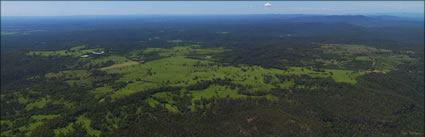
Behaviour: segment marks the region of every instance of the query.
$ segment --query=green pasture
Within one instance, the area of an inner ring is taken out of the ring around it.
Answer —
[[[34,102],[27,104],[25,108],[26,110],[30,110],[34,108],[42,108],[46,105],[48,105],[46,104],[52,101],[47,97],[43,97],[45,98],[41,98],[40,100],[37,100]]]
[[[130,94],[165,85],[184,87],[195,84],[203,80],[210,80],[219,78],[223,79],[228,78],[232,79],[232,83],[253,87],[248,90],[252,92],[261,91],[269,91],[270,89],[278,87],[283,88],[293,87],[293,82],[288,81],[284,82],[280,82],[275,75],[308,75],[314,77],[322,77],[320,78],[332,77],[337,82],[342,82],[354,84],[356,83],[356,78],[366,73],[362,72],[355,72],[348,70],[327,69],[322,72],[313,71],[307,68],[297,67],[290,67],[287,71],[276,69],[267,69],[257,66],[249,66],[245,65],[235,66],[225,66],[206,60],[202,60],[190,59],[183,56],[174,56],[152,61],[142,64],[126,65],[119,67],[119,70],[107,69],[101,68],[109,73],[119,73],[123,75],[119,81],[128,82],[127,86],[111,94],[113,98],[118,98],[126,96]],[[266,84],[265,80],[265,76],[271,77]],[[230,95],[235,95],[230,91],[226,91]],[[227,95],[221,92],[220,91],[220,95]],[[209,90],[205,93],[212,93]]]
[[[44,51],[31,51],[25,54],[32,56],[32,55],[39,56],[66,56],[79,57],[85,54],[89,54],[92,52],[103,50],[102,48],[87,49],[86,46],[82,45],[84,46],[79,46],[71,48],[67,50],[62,50]]]

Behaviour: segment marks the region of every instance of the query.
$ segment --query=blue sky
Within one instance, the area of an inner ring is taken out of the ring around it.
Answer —
[[[344,1],[346,2],[338,1],[270,1],[271,7],[266,7],[263,5],[269,1],[156,1],[104,1],[20,1],[1,1],[1,16],[58,16],[81,15],[139,15],[178,14],[182,15],[205,14],[328,14],[338,15],[341,14],[362,14],[366,15],[375,14],[416,13],[424,13],[424,1]]]

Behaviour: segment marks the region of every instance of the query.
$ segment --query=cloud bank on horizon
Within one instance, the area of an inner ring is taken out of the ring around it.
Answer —
[[[298,1],[275,1],[271,2],[257,1],[155,1],[93,1],[21,1],[17,2],[7,1],[1,1],[1,16],[59,16],[82,15],[145,15],[176,14],[188,15],[203,14],[322,14],[326,15],[355,14],[382,14],[409,13],[424,14],[424,1]],[[269,8],[273,5],[273,8]]]

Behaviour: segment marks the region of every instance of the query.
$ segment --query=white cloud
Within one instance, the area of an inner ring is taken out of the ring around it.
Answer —
[[[271,4],[267,2],[267,3],[264,4],[264,7],[271,7],[272,5]]]

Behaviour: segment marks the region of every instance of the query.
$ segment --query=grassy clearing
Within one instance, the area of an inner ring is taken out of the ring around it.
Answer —
[[[144,51],[143,52],[143,53],[148,54],[154,52],[158,52],[160,56],[166,56],[164,57],[175,56],[181,56],[189,54],[192,50],[192,48],[188,46],[183,47],[177,46],[178,47],[169,48],[171,49],[155,48],[149,48]]]
[[[127,54],[126,57],[132,60],[138,61],[143,60],[154,60],[160,58],[176,56],[191,56],[197,58],[203,58],[207,56],[210,59],[216,54],[228,51],[230,51],[230,49],[218,48],[199,48],[202,46],[198,45],[194,44],[195,45],[183,46],[177,46],[170,48],[150,48],[134,50]],[[171,41],[176,43],[176,44],[180,43],[177,41]]]
[[[44,97],[44,98],[39,99],[41,100],[37,100],[37,101],[26,105],[25,109],[28,110],[30,110],[34,108],[42,108],[48,103],[51,101],[48,97]]]
[[[106,94],[110,93],[114,91],[114,89],[108,85],[104,85],[103,87],[99,87],[90,92],[91,93],[92,93],[96,96],[94,97],[98,99],[104,96]]]
[[[157,100],[160,100],[166,102],[170,104],[174,104],[177,103],[173,100],[172,95],[170,92],[159,92],[161,93],[157,93],[151,96]]]
[[[47,78],[65,79],[79,79],[88,78],[90,74],[87,70],[65,70],[67,71],[54,72],[48,73],[44,76]]]
[[[34,120],[35,120],[35,122],[27,124],[28,125],[23,126],[18,128],[18,130],[22,132],[26,132],[26,136],[30,136],[32,132],[33,131],[39,126],[43,124],[43,120],[52,119],[57,117],[60,115],[34,115],[30,117]],[[7,135],[8,133],[9,132],[5,132],[4,135]],[[2,134],[3,136],[3,131]]]
[[[132,60],[138,60],[136,61],[143,60],[144,60],[144,56],[143,54],[144,50],[138,49],[137,50],[133,50],[130,52],[129,53],[126,57]]]
[[[192,96],[193,96],[192,101],[200,100],[201,98],[205,99],[218,98],[234,98],[232,99],[239,98],[244,98],[247,96],[245,95],[238,94],[237,90],[235,89],[230,89],[229,87],[216,85],[213,85],[208,88],[203,90],[197,91],[192,91],[190,92]]]
[[[13,122],[10,120],[0,120],[0,123],[2,126],[7,125],[7,127],[12,127],[13,126]],[[0,132],[0,135],[3,136],[9,136],[10,135],[12,130],[7,130],[9,131],[4,131]]]
[[[319,50],[321,50],[325,53],[332,54],[338,54],[344,56],[346,61],[341,62],[337,62],[335,65],[339,66],[341,69],[344,64],[350,63],[354,61],[370,61],[371,63],[370,68],[374,69],[380,72],[388,72],[395,69],[399,65],[405,63],[414,62],[417,60],[406,55],[412,54],[412,52],[406,51],[402,51],[398,53],[393,53],[392,50],[384,49],[378,49],[373,47],[369,47],[362,45],[356,45],[334,44],[322,44]],[[323,62],[325,65],[330,63]]]
[[[119,68],[133,65],[140,64],[139,62],[132,61],[128,61],[128,62],[117,64],[112,65],[112,66],[102,68],[99,70],[106,70],[115,69]]]
[[[390,53],[391,51],[392,50],[384,49],[378,49],[373,47],[369,47],[362,45],[358,45],[340,44],[323,44],[322,43],[321,48],[325,53],[339,54],[346,55],[358,54],[371,53]]]
[[[393,70],[399,65],[408,62],[414,62],[417,60],[406,55],[394,55],[390,56],[380,55],[382,56],[378,56],[376,60],[377,60],[376,63],[375,69],[378,70],[386,72]]]
[[[120,98],[142,91],[158,87],[158,84],[149,82],[133,82],[135,83],[131,83],[127,84],[127,86],[121,89],[120,89],[112,94],[111,96],[113,99]]]
[[[158,87],[162,85],[166,85],[184,87],[191,85],[202,80],[210,80],[218,78],[231,78],[233,83],[253,87],[248,90],[249,92],[266,91],[270,91],[270,89],[278,87],[283,88],[289,88],[294,86],[294,82],[290,81],[281,82],[276,78],[275,74],[284,75],[308,75],[314,77],[322,77],[320,78],[332,77],[337,82],[342,82],[354,84],[356,83],[355,78],[364,74],[364,72],[354,72],[350,70],[338,70],[328,69],[323,72],[317,72],[306,68],[298,67],[290,67],[287,71],[276,69],[267,69],[257,66],[249,66],[243,65],[235,67],[236,66],[223,66],[207,60],[199,60],[186,58],[183,56],[174,56],[170,57],[148,62],[144,64],[138,64],[120,67],[119,71],[115,71],[111,69],[106,69],[107,72],[112,73],[120,73],[124,76],[118,81],[129,82],[127,86],[111,94],[113,98],[120,98],[134,93],[143,91],[152,88]],[[212,88],[205,91],[196,91],[194,96],[195,100],[201,97],[207,98],[213,96],[220,97],[233,96],[237,96],[236,91],[225,89],[219,89],[223,87],[210,87]],[[213,94],[212,90],[223,90],[223,92],[218,92],[217,96]],[[266,80],[266,76],[270,77],[270,79]]]
[[[326,69],[326,72],[332,73],[332,78],[337,82],[342,82],[346,83],[355,84],[357,82],[356,79],[357,77],[365,74],[367,72],[355,72],[348,70],[338,70],[330,69]]]
[[[12,125],[14,123],[12,121],[8,120],[0,120],[0,124]]]
[[[74,102],[68,101],[62,98],[62,99],[52,101],[51,103],[54,104],[58,104],[63,105],[67,108],[68,108],[72,109],[76,103],[77,102]]]
[[[54,72],[46,74],[45,77],[51,79],[60,79],[65,81],[68,85],[73,86],[77,86],[75,85],[82,86],[89,86],[94,79],[95,78],[90,77],[90,72],[86,70],[65,70],[67,71]]]
[[[200,55],[213,54],[221,53],[223,52],[230,51],[230,49],[218,48],[199,48],[199,45],[192,45],[190,46],[178,46],[171,48],[166,49],[162,48],[148,48],[144,50],[143,50],[142,54],[148,54],[154,52],[158,52],[160,56],[166,57],[175,56],[183,56],[191,54],[202,54]]]
[[[87,68],[93,68],[89,66],[99,66],[104,63],[110,61],[111,61],[115,64],[119,64],[124,63],[130,61],[126,58],[121,56],[105,56],[107,57],[95,58],[80,58],[78,63],[75,65],[79,65],[80,63],[84,64],[84,67]]]
[[[149,98],[145,100],[151,107],[156,107],[157,104],[162,104],[160,102],[152,98]]]
[[[73,123],[69,123],[66,127],[62,128],[54,129],[54,132],[57,137],[59,134],[67,134],[73,131],[73,127],[72,129]]]
[[[52,119],[60,116],[58,115],[34,115],[30,117],[33,119],[39,121],[47,119]]]
[[[113,73],[120,73],[124,75],[119,81],[125,81],[123,82],[131,81],[135,81],[140,78],[142,81],[151,82],[159,84],[163,84],[167,83],[167,81],[175,83],[178,81],[182,80],[182,78],[186,78],[193,69],[193,67],[188,66],[195,63],[198,60],[187,59],[181,56],[177,56],[175,57],[167,58],[153,61],[143,64],[139,64],[132,66],[121,68],[121,70],[117,72],[111,70],[107,70],[108,72]],[[187,66],[183,66],[184,63]]]
[[[26,132],[26,136],[30,136],[33,130],[35,129],[43,123],[40,121],[36,121],[38,122],[31,123],[24,126],[18,128],[18,130],[22,132]]]
[[[91,120],[84,116],[85,115],[80,115],[82,116],[78,117],[76,123],[79,123],[83,125],[83,127],[87,129],[87,133],[90,135],[95,136],[100,136],[101,132],[102,131],[96,130],[90,127]]]
[[[66,134],[71,132],[75,129],[73,129],[73,125],[76,123],[80,124],[86,129],[88,134],[92,136],[100,136],[101,132],[102,131],[96,130],[90,127],[91,120],[86,117],[84,116],[86,115],[82,115],[77,118],[77,120],[73,123],[69,123],[66,127],[62,128],[54,129],[54,133],[57,135],[61,134]]]
[[[287,89],[295,86],[295,83],[291,81],[286,81],[281,83],[280,82],[279,87],[283,89]]]
[[[63,50],[47,51],[31,51],[25,54],[31,56],[33,55],[36,56],[66,56],[79,57],[85,54],[88,54],[92,52],[103,50],[102,48],[86,49],[86,46],[82,45],[84,46],[79,46],[71,48],[67,50]]]
[[[359,56],[355,57],[355,60],[363,61],[367,61],[371,59],[370,58],[369,56]]]
[[[315,62],[320,62],[324,64],[326,66],[331,65],[335,65],[340,66],[340,63],[342,63],[338,61],[333,59],[329,60],[320,59],[316,59]],[[308,64],[307,62],[306,64]]]
[[[172,43],[180,43],[184,41],[182,40],[170,40],[167,42]]]
[[[172,95],[170,92],[159,92],[161,93],[157,93],[153,95],[152,96],[152,97],[145,100],[146,101],[148,102],[151,107],[157,107],[155,106],[160,105],[168,110],[168,111],[173,112],[178,112],[178,110],[176,106],[176,101],[173,100]]]
[[[27,104],[29,100],[30,99],[24,98],[26,97],[19,96],[18,101],[20,104]]]
[[[118,117],[114,117],[111,112],[107,112],[107,115],[105,117],[107,122],[111,124],[112,128],[118,128],[118,124],[120,120],[120,118]]]
[[[217,85],[212,85],[206,89],[197,91],[190,91],[190,93],[193,97],[192,100],[192,104],[190,107],[191,110],[194,111],[196,110],[196,106],[207,107],[208,107],[208,104],[205,106],[201,104],[197,104],[196,102],[203,99],[222,98],[228,98],[235,99],[242,98],[246,98],[249,96],[245,95],[243,95],[238,93],[237,89],[231,89],[230,87]],[[278,98],[272,95],[266,95],[262,96],[251,96],[249,97],[255,98],[265,98],[270,101],[276,101],[279,99]]]
[[[221,53],[229,51],[231,51],[230,49],[218,48],[210,48],[206,49],[194,49],[194,54],[204,54],[202,55],[207,54],[214,54]]]

